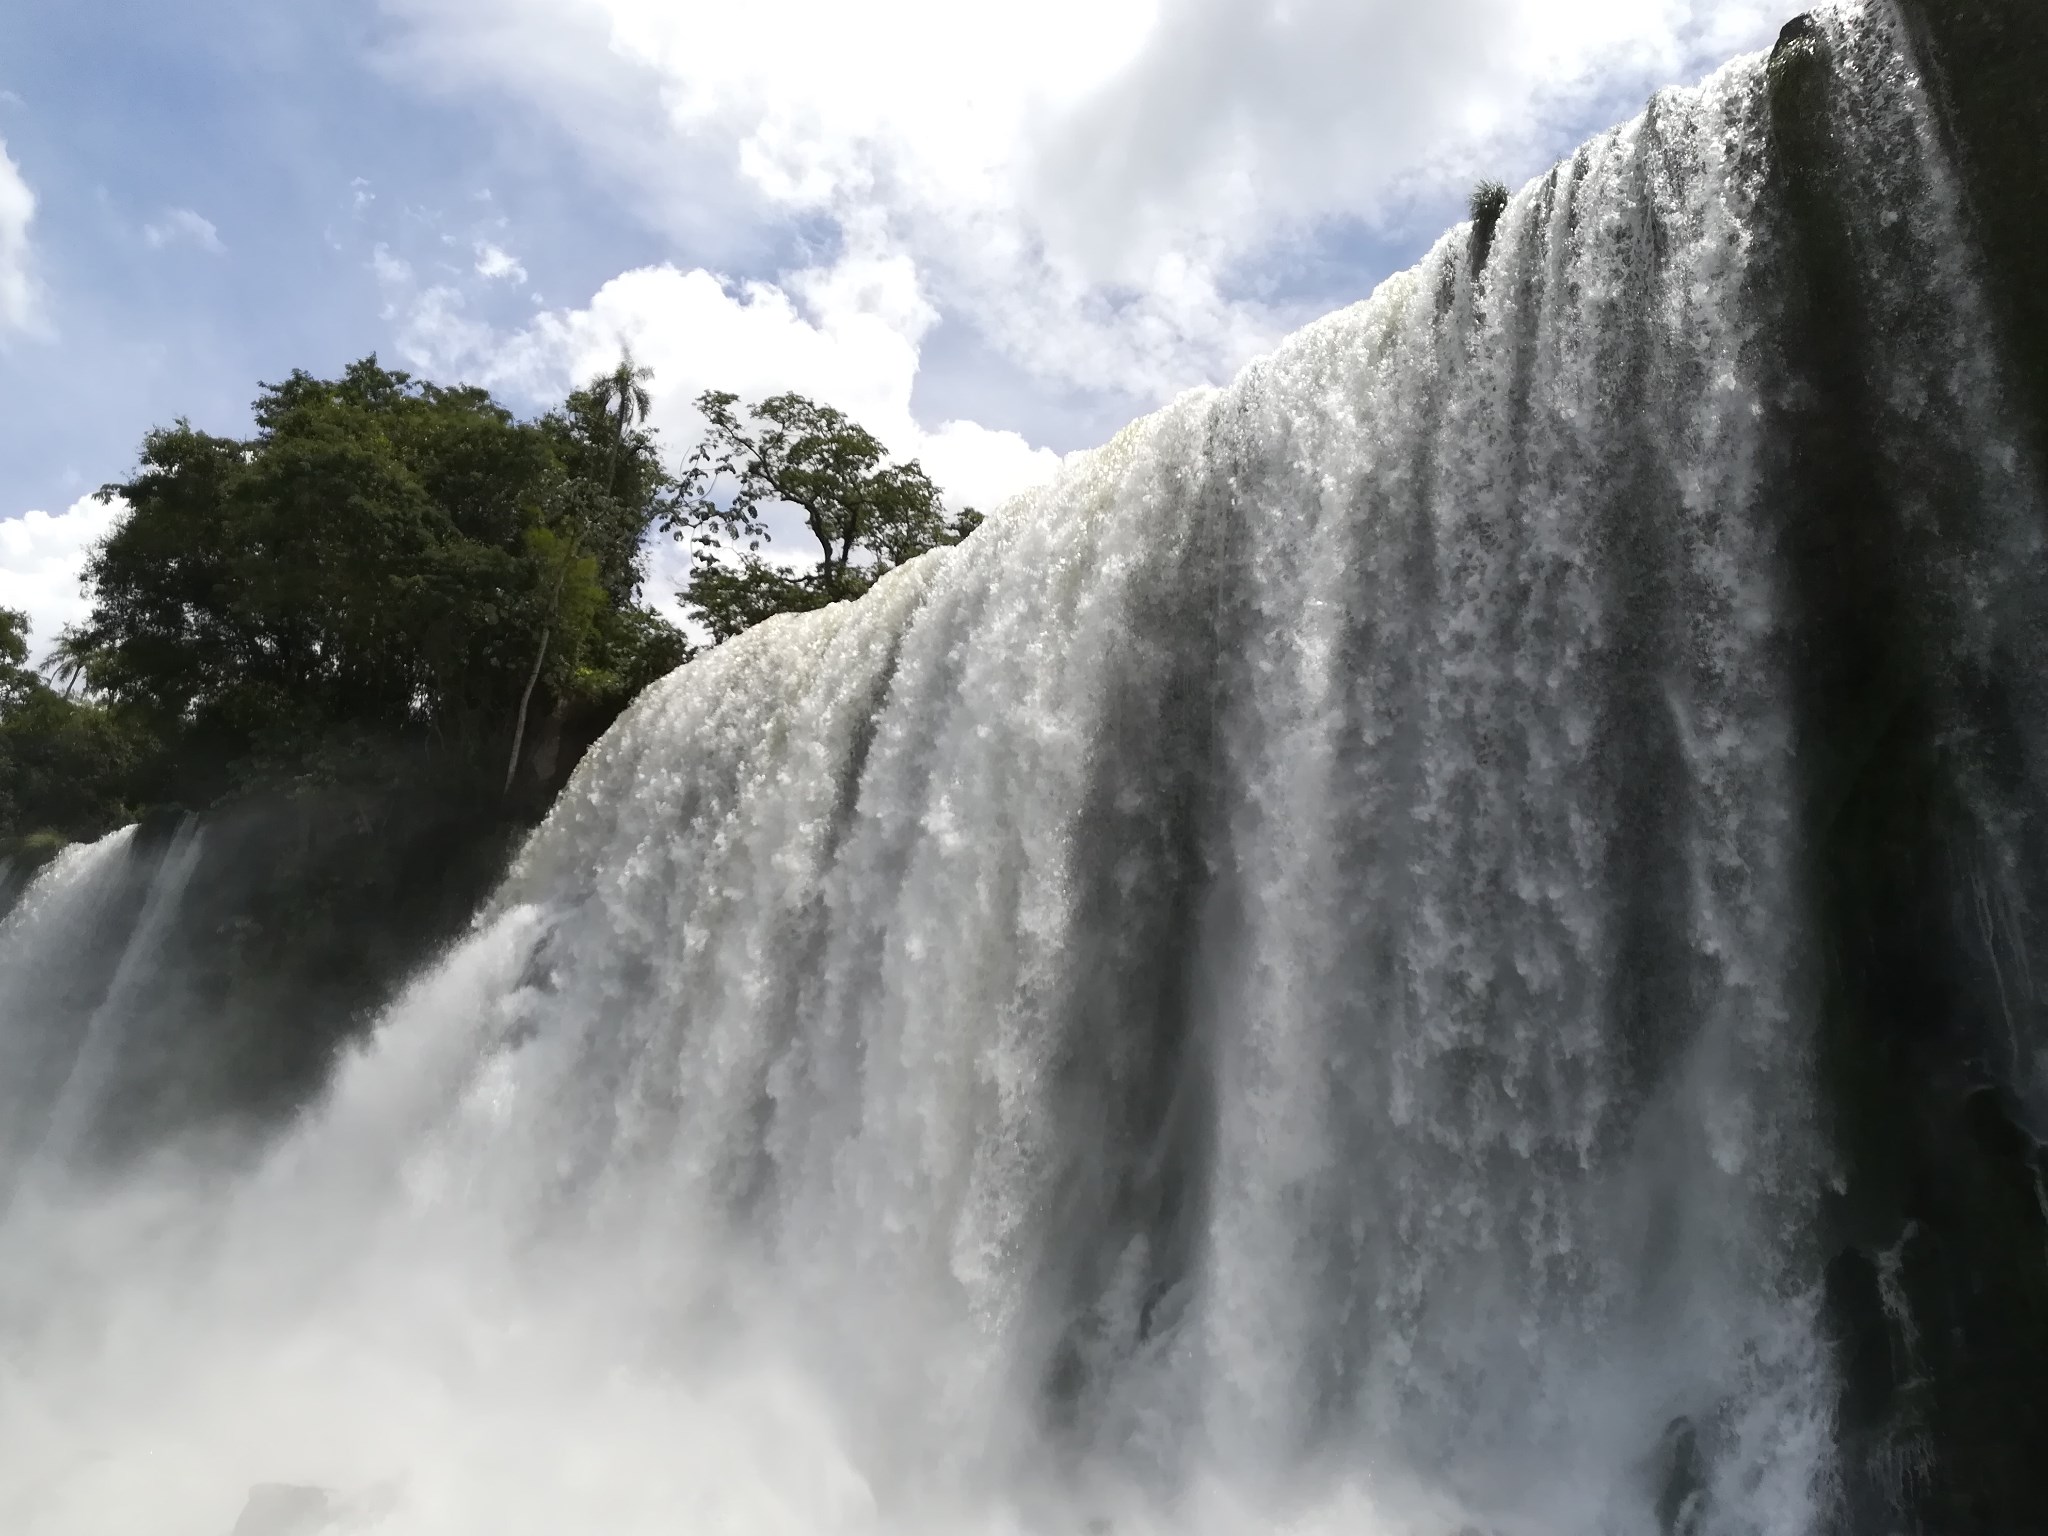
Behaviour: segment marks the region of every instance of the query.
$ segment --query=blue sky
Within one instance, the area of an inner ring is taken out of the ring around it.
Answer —
[[[1183,388],[1221,380],[1295,324],[1358,297],[1428,248],[1480,173],[1519,181],[1664,87],[1766,42],[1797,4],[1753,0],[1128,0],[871,0],[858,7],[812,0],[341,0],[305,7],[244,0],[70,0],[0,8],[0,456],[0,603],[30,607],[42,639],[77,611],[77,561],[113,514],[79,499],[127,469],[146,429],[182,415],[216,431],[240,430],[257,382],[375,352],[421,373],[486,382],[519,410],[540,407],[628,343],[657,369],[656,419],[677,451],[695,428],[688,402],[703,387],[806,390],[848,408],[962,499],[988,505]]]
[[[558,136],[524,132],[504,103],[441,100],[396,81],[376,64],[381,22],[369,8],[258,4],[227,0],[171,7],[134,0],[84,0],[59,6],[4,8],[0,34],[0,137],[38,199],[32,237],[49,336],[13,340],[0,359],[12,423],[0,443],[0,472],[15,510],[63,504],[119,473],[148,424],[180,414],[227,426],[242,417],[256,382],[301,366],[322,370],[391,342],[369,256],[378,241],[403,251],[494,215],[518,222],[526,263],[585,296],[609,275],[662,254],[661,241],[591,186]],[[167,221],[177,209],[196,214],[217,230],[218,250]]]

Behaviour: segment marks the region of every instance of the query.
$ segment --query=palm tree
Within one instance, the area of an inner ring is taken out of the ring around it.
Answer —
[[[69,700],[82,685],[88,696],[93,693],[92,670],[100,656],[102,648],[96,637],[78,626],[67,626],[60,634],[47,658],[38,667],[54,684],[61,686],[64,697]]]
[[[613,371],[594,382],[593,391],[599,406],[614,423],[614,434],[608,453],[606,494],[618,495],[617,476],[619,460],[630,431],[646,420],[652,399],[645,385],[653,376],[652,368],[635,365],[629,347],[622,346],[620,358]]]
[[[652,401],[645,384],[654,376],[650,368],[635,364],[629,348],[622,345],[619,361],[611,372],[597,379],[590,386],[594,402],[614,428],[607,449],[605,483],[597,493],[607,503],[617,502],[620,460],[630,433],[646,419]],[[589,524],[592,497],[586,495],[567,498],[582,509],[573,522],[569,545],[557,566],[548,612],[535,658],[524,686],[515,721],[515,730],[502,793],[509,796],[515,777],[532,695],[540,675],[559,614],[561,598],[567,575],[577,558]]]

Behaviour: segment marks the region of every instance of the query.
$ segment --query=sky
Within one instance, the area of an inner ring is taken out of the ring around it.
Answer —
[[[258,383],[368,355],[440,380],[483,383],[522,414],[543,409],[628,347],[655,370],[653,420],[678,458],[699,429],[689,401],[714,386],[751,398],[793,389],[838,405],[930,471],[955,502],[988,508],[1187,388],[1223,382],[1282,335],[1420,259],[1482,176],[1518,184],[1669,86],[1768,43],[1801,0],[633,0],[186,0],[71,0],[0,8],[0,602],[29,610],[39,646],[85,612],[76,572],[119,512],[91,495],[132,468],[144,432],[182,417],[216,433],[244,432]],[[650,598],[663,601],[684,572],[679,552],[657,559]]]

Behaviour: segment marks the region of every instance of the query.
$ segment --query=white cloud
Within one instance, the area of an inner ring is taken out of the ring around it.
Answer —
[[[194,210],[180,207],[167,210],[161,219],[146,226],[143,231],[144,242],[153,250],[177,244],[190,245],[212,254],[223,254],[226,249],[214,224]]]
[[[525,284],[528,274],[523,265],[514,257],[494,243],[484,241],[477,244],[475,269],[478,275],[488,280],[506,279],[515,284]]]
[[[1105,276],[1129,277],[1167,250],[1192,248],[1240,258],[1312,221],[1342,216],[1385,222],[1416,192],[1464,184],[1482,172],[1530,174],[1588,130],[1633,110],[1655,86],[1689,79],[1736,51],[1761,44],[1796,3],[1778,0],[1412,0],[1168,0],[1142,51],[1114,81],[1046,132],[1031,149],[1030,205],[1055,241]]]
[[[0,522],[0,606],[26,611],[30,615],[31,655],[40,661],[65,626],[85,618],[89,606],[80,587],[80,578],[92,547],[105,537],[128,508],[118,498],[106,504],[85,496],[57,515],[37,510]]]
[[[679,466],[701,438],[703,424],[692,403],[705,389],[728,389],[748,402],[790,389],[835,405],[880,437],[895,456],[919,458],[954,508],[972,505],[991,512],[1011,495],[1056,473],[1061,457],[1019,435],[963,419],[921,420],[912,403],[924,339],[939,319],[910,260],[875,229],[853,227],[853,242],[833,262],[786,274],[780,282],[732,281],[707,270],[665,264],[631,270],[605,283],[587,304],[502,319],[503,286],[481,260],[470,273],[413,265],[380,244],[369,263],[395,325],[393,351],[400,364],[430,377],[474,380],[528,406],[556,402],[572,387],[610,368],[624,346],[653,370],[651,415],[672,465]],[[652,547],[644,600],[689,627],[672,598],[688,576],[690,552],[678,542],[657,539]],[[769,558],[801,566],[816,558],[793,516],[771,513]]]
[[[34,330],[39,324],[39,290],[31,268],[30,228],[36,209],[36,197],[7,151],[4,140],[0,140],[0,334],[8,330]]]
[[[990,508],[1057,467],[1053,451],[913,395],[924,350],[942,324],[949,358],[995,353],[1010,376],[1069,405],[1084,396],[1140,407],[1229,374],[1306,316],[1299,300],[1269,300],[1273,272],[1322,241],[1419,236],[1480,174],[1518,181],[1666,84],[1688,81],[1742,48],[1762,45],[1799,0],[1220,0],[879,0],[855,7],[826,0],[379,0],[394,22],[393,67],[440,91],[502,94],[581,144],[595,173],[688,258],[620,273],[580,306],[547,308],[508,325],[493,296],[520,264],[477,229],[475,271],[427,281],[380,247],[376,263],[408,366],[546,400],[611,364],[623,343],[656,370],[655,422],[674,451],[687,451],[701,426],[688,402],[708,387],[749,398],[791,388],[837,405],[928,468],[953,500]],[[1383,273],[1357,270],[1351,296],[1362,296]]]
[[[462,375],[534,399],[550,399],[610,366],[624,345],[654,371],[653,419],[675,456],[688,452],[702,428],[691,402],[706,389],[727,389],[749,401],[790,389],[835,405],[873,431],[899,456],[918,457],[953,502],[989,507],[1054,473],[1060,457],[1014,433],[955,419],[927,429],[911,409],[922,339],[937,319],[907,258],[878,244],[848,252],[834,265],[792,273],[783,283],[730,283],[707,271],[664,266],[633,270],[609,281],[583,308],[545,311],[512,332],[501,332],[470,314],[463,293],[445,283],[408,293],[393,261],[391,292],[401,315],[398,351],[409,365],[442,376]]]
[[[821,220],[870,243],[876,231],[910,262],[929,301],[1046,382],[1157,398],[1224,375],[1301,316],[1259,303],[1246,276],[1331,219],[1397,227],[1419,191],[1461,186],[1478,174],[1529,175],[1589,127],[1621,115],[1655,85],[1687,78],[1745,46],[1761,45],[1798,0],[1159,0],[1043,0],[964,5],[955,0],[763,0],[739,6],[692,0],[384,0],[413,71],[455,89],[497,88],[556,118],[656,221],[677,228],[708,205],[725,224],[765,230]]]

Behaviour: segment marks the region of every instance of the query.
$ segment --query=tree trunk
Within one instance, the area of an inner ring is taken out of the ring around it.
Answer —
[[[543,665],[552,629],[552,624],[544,628],[536,657],[523,691],[516,718],[515,731],[502,792],[503,796],[509,797],[514,781],[532,695]]]
[[[550,620],[543,629],[540,643],[520,700],[502,794],[509,797],[514,782],[532,696],[542,669],[569,569],[580,553],[581,542],[588,530],[588,514],[577,524],[567,555],[558,568],[550,601]],[[634,411],[627,376],[621,375],[619,385],[619,410],[613,438],[608,450],[604,498],[614,503],[617,499],[617,476],[620,453]]]
[[[840,585],[838,589],[843,596],[845,574],[851,567],[851,552],[861,532],[861,519],[857,510],[849,507],[841,540],[838,565]]]
[[[515,723],[515,732],[502,793],[509,796],[514,780],[531,698],[543,665],[554,623],[559,614],[561,595],[570,568],[580,553],[580,544],[586,530],[584,524],[578,524],[566,557],[559,565],[550,600],[550,619],[543,629],[539,648],[523,692]]]
[[[834,550],[833,541],[818,514],[810,509],[806,509],[806,520],[820,547],[821,557],[819,576],[822,585],[829,590],[834,582]]]

